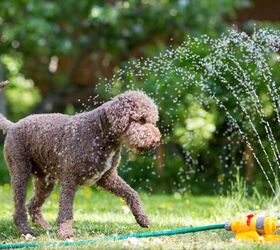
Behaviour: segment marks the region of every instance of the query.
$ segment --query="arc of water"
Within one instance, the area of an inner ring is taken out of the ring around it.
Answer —
[[[265,117],[262,106],[260,102],[259,98],[256,93],[255,89],[253,89],[251,84],[243,84],[243,83],[240,78],[235,79],[244,87],[247,93],[255,105],[255,109],[256,111],[259,115],[263,124],[264,124],[266,133],[270,143],[271,148],[272,148],[276,163],[279,169],[280,169],[279,158],[280,160],[280,155],[278,147],[274,136],[270,126],[269,122],[265,120]],[[230,54],[229,53],[229,58],[235,65],[240,71],[242,73],[244,81],[250,82],[244,71],[238,63],[232,58]],[[229,67],[228,72],[231,72],[231,69]]]
[[[232,121],[235,125],[243,139],[246,143],[247,145],[250,149],[257,163],[260,167],[265,177],[268,182],[271,189],[274,194],[275,194],[275,190],[264,168],[256,154],[246,134],[244,133],[239,125],[232,115],[230,113],[226,107],[223,103],[223,102],[219,100],[216,96],[211,90],[211,89],[206,87],[206,81],[205,79],[204,84],[201,85],[202,88],[207,90],[210,95],[216,102],[220,108],[224,109],[224,110],[226,114]]]
[[[200,70],[203,65],[206,69],[208,67],[203,60],[203,55],[196,55],[189,50],[186,46],[198,46],[199,40],[194,38],[194,44],[191,44],[190,39],[174,50],[169,50],[152,60],[148,60],[143,64],[139,61],[133,63],[131,67],[135,66],[138,70],[135,75],[137,77],[142,78],[153,72],[155,76],[158,74],[168,77],[167,71],[171,70],[176,74],[182,74],[182,80],[189,79],[184,74],[188,74],[188,71],[177,65],[178,60],[183,59],[192,60],[200,65]],[[279,152],[275,138],[269,124],[265,119],[261,104],[255,91],[250,84],[250,80],[242,70],[241,65],[236,65],[239,70],[237,79],[240,85],[245,87],[245,91],[252,99],[255,108],[263,122],[267,136],[271,144],[274,156],[279,168]],[[244,140],[252,151],[253,155],[261,169],[273,192],[276,193],[262,164],[256,154],[248,137],[233,116],[228,110],[224,104],[207,85],[209,78],[205,77],[196,82],[202,90],[206,91],[223,110],[236,127]],[[247,34],[234,31],[228,35],[223,36],[219,39],[212,40],[208,37],[204,37],[204,42],[210,44],[219,51],[222,52],[221,48],[229,46],[229,42],[235,43],[242,46],[241,49],[245,49],[247,45],[248,52],[251,48],[253,54],[261,51],[255,43],[253,47],[248,47],[252,42]],[[241,108],[248,120],[255,134],[273,174],[275,175],[272,165],[267,152],[260,138],[260,136],[246,108],[238,96],[238,90],[234,90],[230,85],[226,87],[233,92],[233,96],[239,102]],[[268,73],[262,76],[268,81],[267,87],[276,111],[278,124],[280,120],[278,109],[277,94],[272,92],[276,85],[272,79],[271,74],[263,57],[260,61],[257,66],[263,65],[266,71],[264,71]],[[220,71],[209,63],[208,69],[225,84],[227,85],[228,83],[225,78],[219,75]],[[117,81],[121,81],[126,72],[123,72],[113,79]],[[248,84],[242,83],[243,79],[248,82]],[[213,56],[211,60],[215,61],[216,60]],[[231,70],[231,68],[227,68],[227,72]],[[129,71],[134,72],[130,67]],[[192,80],[196,81],[195,76]],[[231,54],[229,58],[233,59]]]
[[[243,84],[242,80],[241,82],[241,77],[237,77],[236,79],[240,84],[241,85],[245,87],[245,89],[249,94],[249,95],[257,107],[256,110],[260,116],[263,124],[264,124],[266,133],[270,142],[270,145],[273,151],[274,156],[276,160],[276,164],[280,170],[280,167],[279,162],[280,156],[276,141],[270,126],[268,122],[264,120],[266,119],[265,118],[260,101],[256,93],[255,89],[252,88],[252,84],[249,84],[250,82],[244,71],[234,58],[231,51],[230,52],[227,48],[228,43],[226,43],[222,42],[222,46],[216,45],[214,46],[224,49],[223,53],[220,54],[225,55],[226,55],[226,57],[232,61],[239,70],[243,76],[244,81],[249,83],[247,84]],[[268,76],[269,74],[271,77],[271,73],[269,70],[264,58],[263,53],[260,53],[261,49],[258,49],[257,52],[251,52],[256,54],[255,56],[255,60],[259,62],[259,61],[263,62],[264,67],[269,72]],[[254,46],[255,47],[259,46],[251,39],[250,40],[250,36],[246,36],[246,39],[250,41],[249,45],[247,40],[247,42],[241,39],[237,40],[241,47],[242,46],[247,48],[248,47],[252,46],[252,42]],[[278,109],[276,108],[276,104],[273,103],[278,117],[278,114],[279,116]],[[271,94],[271,90],[268,82],[267,87]],[[232,40],[230,35],[228,40]],[[271,95],[272,99],[273,99],[274,95]],[[233,42],[237,43],[237,41]],[[230,70],[227,71],[231,72]]]
[[[255,134],[263,152],[271,170],[276,181],[277,177],[273,168],[272,164],[270,160],[267,152],[263,144],[259,134],[251,118],[246,109],[239,98],[238,97],[231,87],[230,85],[229,88],[230,86],[229,90],[231,90],[233,95],[236,99],[239,104],[239,105],[247,118]],[[223,82],[226,84],[228,83],[224,77],[219,76],[222,82]],[[280,188],[279,183],[280,182],[277,182],[278,188]]]
[[[219,107],[223,108],[228,117],[232,120],[237,127],[242,137],[247,144],[251,151],[256,161],[260,167],[265,177],[268,182],[270,187],[274,194],[275,192],[273,185],[272,185],[264,168],[256,154],[248,138],[244,132],[241,129],[237,122],[230,113],[223,103],[217,97],[207,85],[205,78],[202,85],[200,81],[198,81],[198,83],[202,90],[207,90],[210,95],[216,102],[219,106]],[[261,141],[260,142],[266,154],[267,156],[267,154]],[[250,118],[250,122],[252,126],[255,128],[251,120]],[[267,159],[271,166],[271,164],[269,158],[267,158]],[[189,51],[188,51],[189,53],[191,52]]]
[[[251,96],[256,98],[252,98],[256,106],[256,110],[260,116],[265,126],[266,133],[270,142],[276,161],[278,168],[280,168],[278,159],[279,153],[273,134],[269,125],[264,119],[264,115],[262,111],[262,110],[258,97],[255,92],[254,90],[250,89],[247,84],[243,84],[239,78],[237,76],[237,79],[249,94],[250,97],[253,93],[253,96]],[[235,98],[236,98],[247,118],[249,118],[251,126],[252,126],[253,130],[256,135],[270,167],[273,173],[275,179],[277,180],[277,178],[270,161],[267,153],[264,147],[257,131],[246,109],[242,104],[241,100],[239,100],[238,96],[235,92],[235,89],[230,86],[224,77],[223,79],[221,75],[222,72],[217,72],[217,69],[215,69],[211,68],[211,73],[212,75],[216,74],[226,85],[228,89],[232,92]],[[247,77],[244,75],[244,71],[242,69],[240,70],[240,65],[236,63],[236,61],[232,58],[232,54],[229,53],[229,51],[226,51],[226,55],[228,59],[229,57],[233,62],[239,69],[243,74],[243,78],[248,81]],[[228,43],[224,43],[224,40],[222,44],[216,43],[215,47],[220,49],[227,48]],[[215,56],[214,58],[213,58],[211,54],[207,57],[211,60],[213,66],[216,60]],[[228,69],[228,64],[221,64],[221,66],[225,68],[228,72],[232,72]],[[219,54],[224,55],[223,51],[219,50]],[[277,182],[277,183],[279,187],[279,183]],[[214,55],[217,56],[217,53]]]

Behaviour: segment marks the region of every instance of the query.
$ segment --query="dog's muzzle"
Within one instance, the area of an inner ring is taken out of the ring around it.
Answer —
[[[135,123],[131,126],[130,126],[127,132],[124,137],[125,144],[130,148],[133,148],[140,152],[144,152],[153,148],[157,147],[160,143],[161,134],[159,130],[152,124],[141,124]]]

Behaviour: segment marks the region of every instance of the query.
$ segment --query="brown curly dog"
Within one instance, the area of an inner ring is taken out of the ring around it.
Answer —
[[[158,110],[153,100],[144,93],[139,91],[129,91],[115,97],[110,101],[92,111],[71,116],[60,114],[47,114],[31,115],[15,123],[9,121],[0,113],[0,129],[7,133],[4,148],[4,155],[12,180],[15,208],[14,221],[19,231],[25,235],[29,234],[34,235],[28,224],[25,204],[28,178],[32,175],[34,182],[34,194],[27,206],[28,211],[34,223],[44,228],[48,228],[49,224],[45,221],[41,212],[41,208],[45,200],[51,193],[57,181],[61,182],[58,219],[58,237],[63,238],[73,237],[72,223],[73,215],[73,202],[75,193],[79,185],[96,184],[122,198],[126,201],[139,225],[143,227],[148,227],[149,222],[142,208],[138,194],[119,176],[117,170],[120,160],[121,144],[138,151],[145,151],[155,147],[159,144],[161,135],[156,126],[158,118]],[[0,84],[0,88],[8,84],[4,82]]]

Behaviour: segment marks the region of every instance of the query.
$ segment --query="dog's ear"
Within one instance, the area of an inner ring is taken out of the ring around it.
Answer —
[[[106,112],[108,120],[109,120],[112,127],[111,127],[113,131],[119,134],[123,134],[127,129],[129,125],[130,120],[130,116],[132,108],[132,102],[126,98],[120,97],[118,97],[118,98],[112,101],[111,102],[106,108]]]

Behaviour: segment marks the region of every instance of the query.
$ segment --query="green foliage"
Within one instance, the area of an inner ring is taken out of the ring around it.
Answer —
[[[148,38],[161,34],[165,37],[170,36],[174,38],[180,37],[186,33],[191,33],[196,34],[200,33],[215,34],[217,30],[223,30],[226,25],[223,19],[223,15],[234,15],[234,10],[241,7],[248,6],[248,2],[239,0],[235,1],[224,0],[220,1],[203,0],[195,1],[184,0],[178,1],[171,0],[159,1],[134,0],[126,1],[117,1],[113,4],[102,1],[91,0],[79,2],[71,0],[67,0],[62,2],[46,1],[39,3],[35,0],[26,0],[24,1],[2,1],[0,5],[2,36],[2,41],[6,47],[12,50],[27,51],[41,55],[77,53],[76,49],[90,46],[91,50],[96,49],[103,49],[107,52],[119,53],[123,51],[128,51],[131,46],[136,45]]]
[[[188,95],[187,98],[191,98],[190,105],[188,109],[192,111],[188,113],[187,117],[184,121],[185,124],[179,123],[174,124],[174,137],[178,139],[178,142],[184,149],[189,151],[192,150],[198,151],[207,146],[207,141],[213,138],[213,134],[217,128],[215,123],[217,114],[215,114],[216,110],[213,109],[209,111],[207,111],[200,105],[196,102],[192,95]],[[184,109],[180,112],[186,112]]]
[[[20,55],[14,55],[18,57],[9,56],[7,54],[0,57],[0,60],[7,70],[8,74],[8,78],[10,82],[10,84],[5,93],[6,93],[8,101],[9,112],[9,116],[14,120],[18,120],[27,113],[31,111],[32,107],[40,101],[40,95],[38,89],[34,86],[34,82],[30,79],[26,79],[24,75],[20,71],[22,67],[23,62],[20,58]]]
[[[243,7],[248,5],[247,1],[237,0],[224,0],[217,2],[209,0],[185,0],[177,1],[173,0],[155,1],[138,0],[107,2],[94,0],[80,1],[67,0],[63,1],[46,1],[39,3],[35,0],[24,0],[19,1],[0,1],[0,35],[1,41],[0,54],[8,55],[20,54],[24,63],[22,69],[27,78],[36,76],[36,85],[43,84],[44,94],[53,91],[58,85],[66,86],[73,82],[73,70],[78,67],[81,59],[87,55],[105,68],[109,65],[118,65],[132,57],[153,54],[166,47],[166,43],[180,42],[186,34],[199,34],[204,33],[214,35],[225,29],[227,25],[224,20],[224,15],[233,16],[235,9]],[[50,68],[51,60],[55,55],[58,59],[58,63],[66,57],[69,59],[70,68],[64,71],[55,71]],[[97,69],[95,74],[98,78],[102,73]]]
[[[100,60],[96,54],[103,53],[105,58],[101,63],[105,69],[109,63],[113,63],[118,66],[129,58],[134,57],[152,55],[165,48],[167,43],[179,43],[188,34],[196,35],[203,33],[216,36],[228,26],[223,16],[234,17],[235,9],[248,6],[248,1],[224,0],[220,1],[202,0],[183,0],[179,1],[171,0],[157,1],[137,0],[108,2],[92,0],[86,1],[75,1],[71,0],[59,1],[47,1],[39,2],[35,0],[12,0],[0,2],[0,49],[1,61],[4,65],[11,85],[6,91],[8,97],[9,117],[16,120],[31,111],[35,104],[47,95],[57,94],[58,85],[67,88],[72,82],[72,71],[56,71],[52,64],[55,60],[59,65],[64,56],[68,56],[72,68],[79,67],[79,61],[84,55],[88,55],[93,60]],[[187,149],[191,149],[197,152],[203,148],[207,147],[207,139],[211,138],[215,129],[214,119],[216,114],[209,110],[205,110],[201,105],[193,104],[192,98],[190,94],[177,109],[171,110],[173,116],[180,116],[180,120],[175,124],[176,129],[172,140]],[[171,78],[169,88],[161,86],[162,100],[159,104],[164,110],[168,102],[164,98],[173,87]],[[189,105],[193,105],[193,109],[197,109],[198,118],[192,113],[186,118],[182,111]],[[75,107],[67,103],[63,109],[67,113],[72,115],[75,111]],[[168,124],[169,117],[165,115],[162,111],[162,124]],[[181,132],[192,124],[196,129],[190,129],[188,135]],[[98,76],[102,74],[98,70],[94,73]],[[207,129],[202,129],[202,124],[206,124]],[[179,159],[178,165],[182,165],[182,159]],[[185,140],[190,136],[192,140]],[[169,162],[169,155],[165,160]]]

